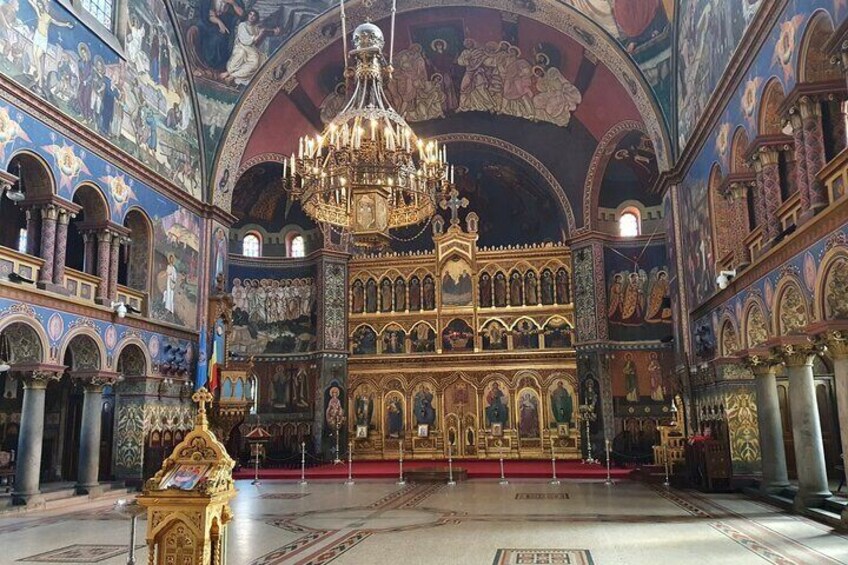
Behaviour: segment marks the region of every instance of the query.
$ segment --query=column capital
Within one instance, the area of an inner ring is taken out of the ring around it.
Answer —
[[[819,100],[812,96],[806,95],[800,97],[798,100],[801,116],[802,118],[819,117],[822,115],[821,105]]]
[[[50,381],[58,381],[64,373],[66,367],[62,365],[54,365],[38,363],[22,363],[12,365],[11,372],[19,374],[25,388],[34,389],[45,389]]]
[[[86,390],[100,391],[105,386],[114,385],[118,380],[119,374],[113,371],[97,370],[89,371],[77,371],[70,373],[71,378],[83,384]]]
[[[775,347],[773,351],[775,356],[781,359],[788,368],[801,367],[811,365],[815,356],[820,352],[820,348],[816,345],[812,343],[804,344],[786,344]]]
[[[48,204],[41,207],[41,215],[43,219],[52,220],[54,221],[58,219],[59,208],[52,204]]]
[[[819,336],[819,343],[827,348],[828,354],[834,359],[848,359],[848,331],[842,330],[831,330]]]
[[[58,210],[58,223],[65,225],[69,224],[70,220],[76,217],[76,213],[72,211],[65,208],[60,207]]]
[[[755,376],[766,376],[775,372],[775,368],[781,361],[769,355],[752,354],[744,359],[745,365],[753,372]]]
[[[757,151],[758,157],[758,161],[764,166],[770,165],[774,165],[778,164],[779,156],[779,152],[778,148],[771,146],[761,146]]]

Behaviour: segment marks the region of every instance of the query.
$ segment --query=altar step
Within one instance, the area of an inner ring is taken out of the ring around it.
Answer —
[[[129,487],[122,481],[100,483],[98,491],[87,495],[78,495],[75,490],[75,484],[71,482],[55,483],[46,483],[41,486],[41,493],[37,499],[28,505],[13,505],[11,493],[0,494],[0,514],[6,515],[24,513],[36,510],[60,510],[88,503],[94,500],[102,502],[132,496],[137,490]]]
[[[445,483],[452,478],[456,482],[462,482],[468,479],[468,471],[463,467],[454,467],[452,471],[446,466],[439,466],[437,467],[424,467],[410,470],[405,473],[406,480],[410,482],[423,483]]]

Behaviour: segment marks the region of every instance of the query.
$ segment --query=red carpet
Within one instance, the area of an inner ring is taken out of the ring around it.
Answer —
[[[550,478],[552,474],[551,462],[543,460],[504,460],[504,473],[507,478]],[[354,461],[353,466],[353,478],[370,479],[384,479],[397,478],[399,469],[397,461]],[[607,469],[602,465],[584,465],[577,461],[557,461],[557,477],[565,479],[605,479]],[[466,469],[470,478],[498,478],[500,474],[499,461],[486,460],[454,460],[454,466]],[[347,463],[336,465],[328,464],[305,469],[307,479],[347,479]],[[300,478],[300,468],[296,469],[259,469],[259,477],[263,479],[295,480]],[[447,466],[447,460],[419,461],[404,461],[404,470]],[[633,469],[612,468],[610,472],[613,479],[627,479],[630,475]],[[251,479],[254,475],[253,469],[245,467],[233,474],[235,479]]]

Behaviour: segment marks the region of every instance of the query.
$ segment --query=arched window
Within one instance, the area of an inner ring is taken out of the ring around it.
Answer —
[[[290,250],[290,256],[296,258],[305,257],[305,241],[303,235],[297,235],[291,239]]]
[[[95,19],[106,28],[112,32],[114,25],[115,8],[113,0],[81,0],[79,4],[81,8],[91,15]]]
[[[622,237],[634,237],[640,235],[640,219],[638,211],[634,209],[627,209],[619,216],[619,235]]]
[[[261,240],[258,234],[252,232],[245,235],[243,239],[242,248],[242,254],[247,257],[261,257]]]

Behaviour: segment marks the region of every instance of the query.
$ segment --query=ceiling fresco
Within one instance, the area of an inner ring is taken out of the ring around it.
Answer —
[[[502,12],[504,33],[493,47],[487,43],[495,38],[479,33],[466,37],[472,26],[460,16],[468,8],[458,8],[459,17],[439,28],[399,30],[396,62],[399,78],[394,95],[400,100],[411,122],[435,118],[441,112],[464,111],[489,105],[485,97],[468,97],[465,106],[459,107],[462,71],[456,60],[470,41],[476,43],[478,57],[497,56],[500,75],[520,75],[521,82],[516,84],[515,100],[508,100],[497,112],[566,125],[581,93],[570,87],[563,61],[547,53],[544,40],[537,45],[518,45],[514,36],[522,26],[520,12],[533,13],[554,0],[503,0]],[[301,31],[315,21],[321,35],[334,38],[339,31],[338,2],[331,0],[170,0],[176,13],[200,109],[207,163],[211,166],[231,114],[256,74]],[[565,0],[565,4],[587,16],[617,41],[618,45],[639,66],[666,115],[670,117],[671,89],[671,32],[674,13],[674,0]],[[389,9],[389,0],[346,1],[349,17],[360,6],[378,21]],[[324,74],[326,103],[317,105],[330,112],[344,91],[332,80],[336,73]],[[521,92],[532,92],[535,101],[521,99]],[[399,19],[410,5],[400,0]],[[338,63],[341,54],[333,50],[332,57]],[[349,28],[360,23],[349,18]],[[335,11],[327,17],[318,17],[331,10]],[[278,71],[285,74],[284,64]]]

